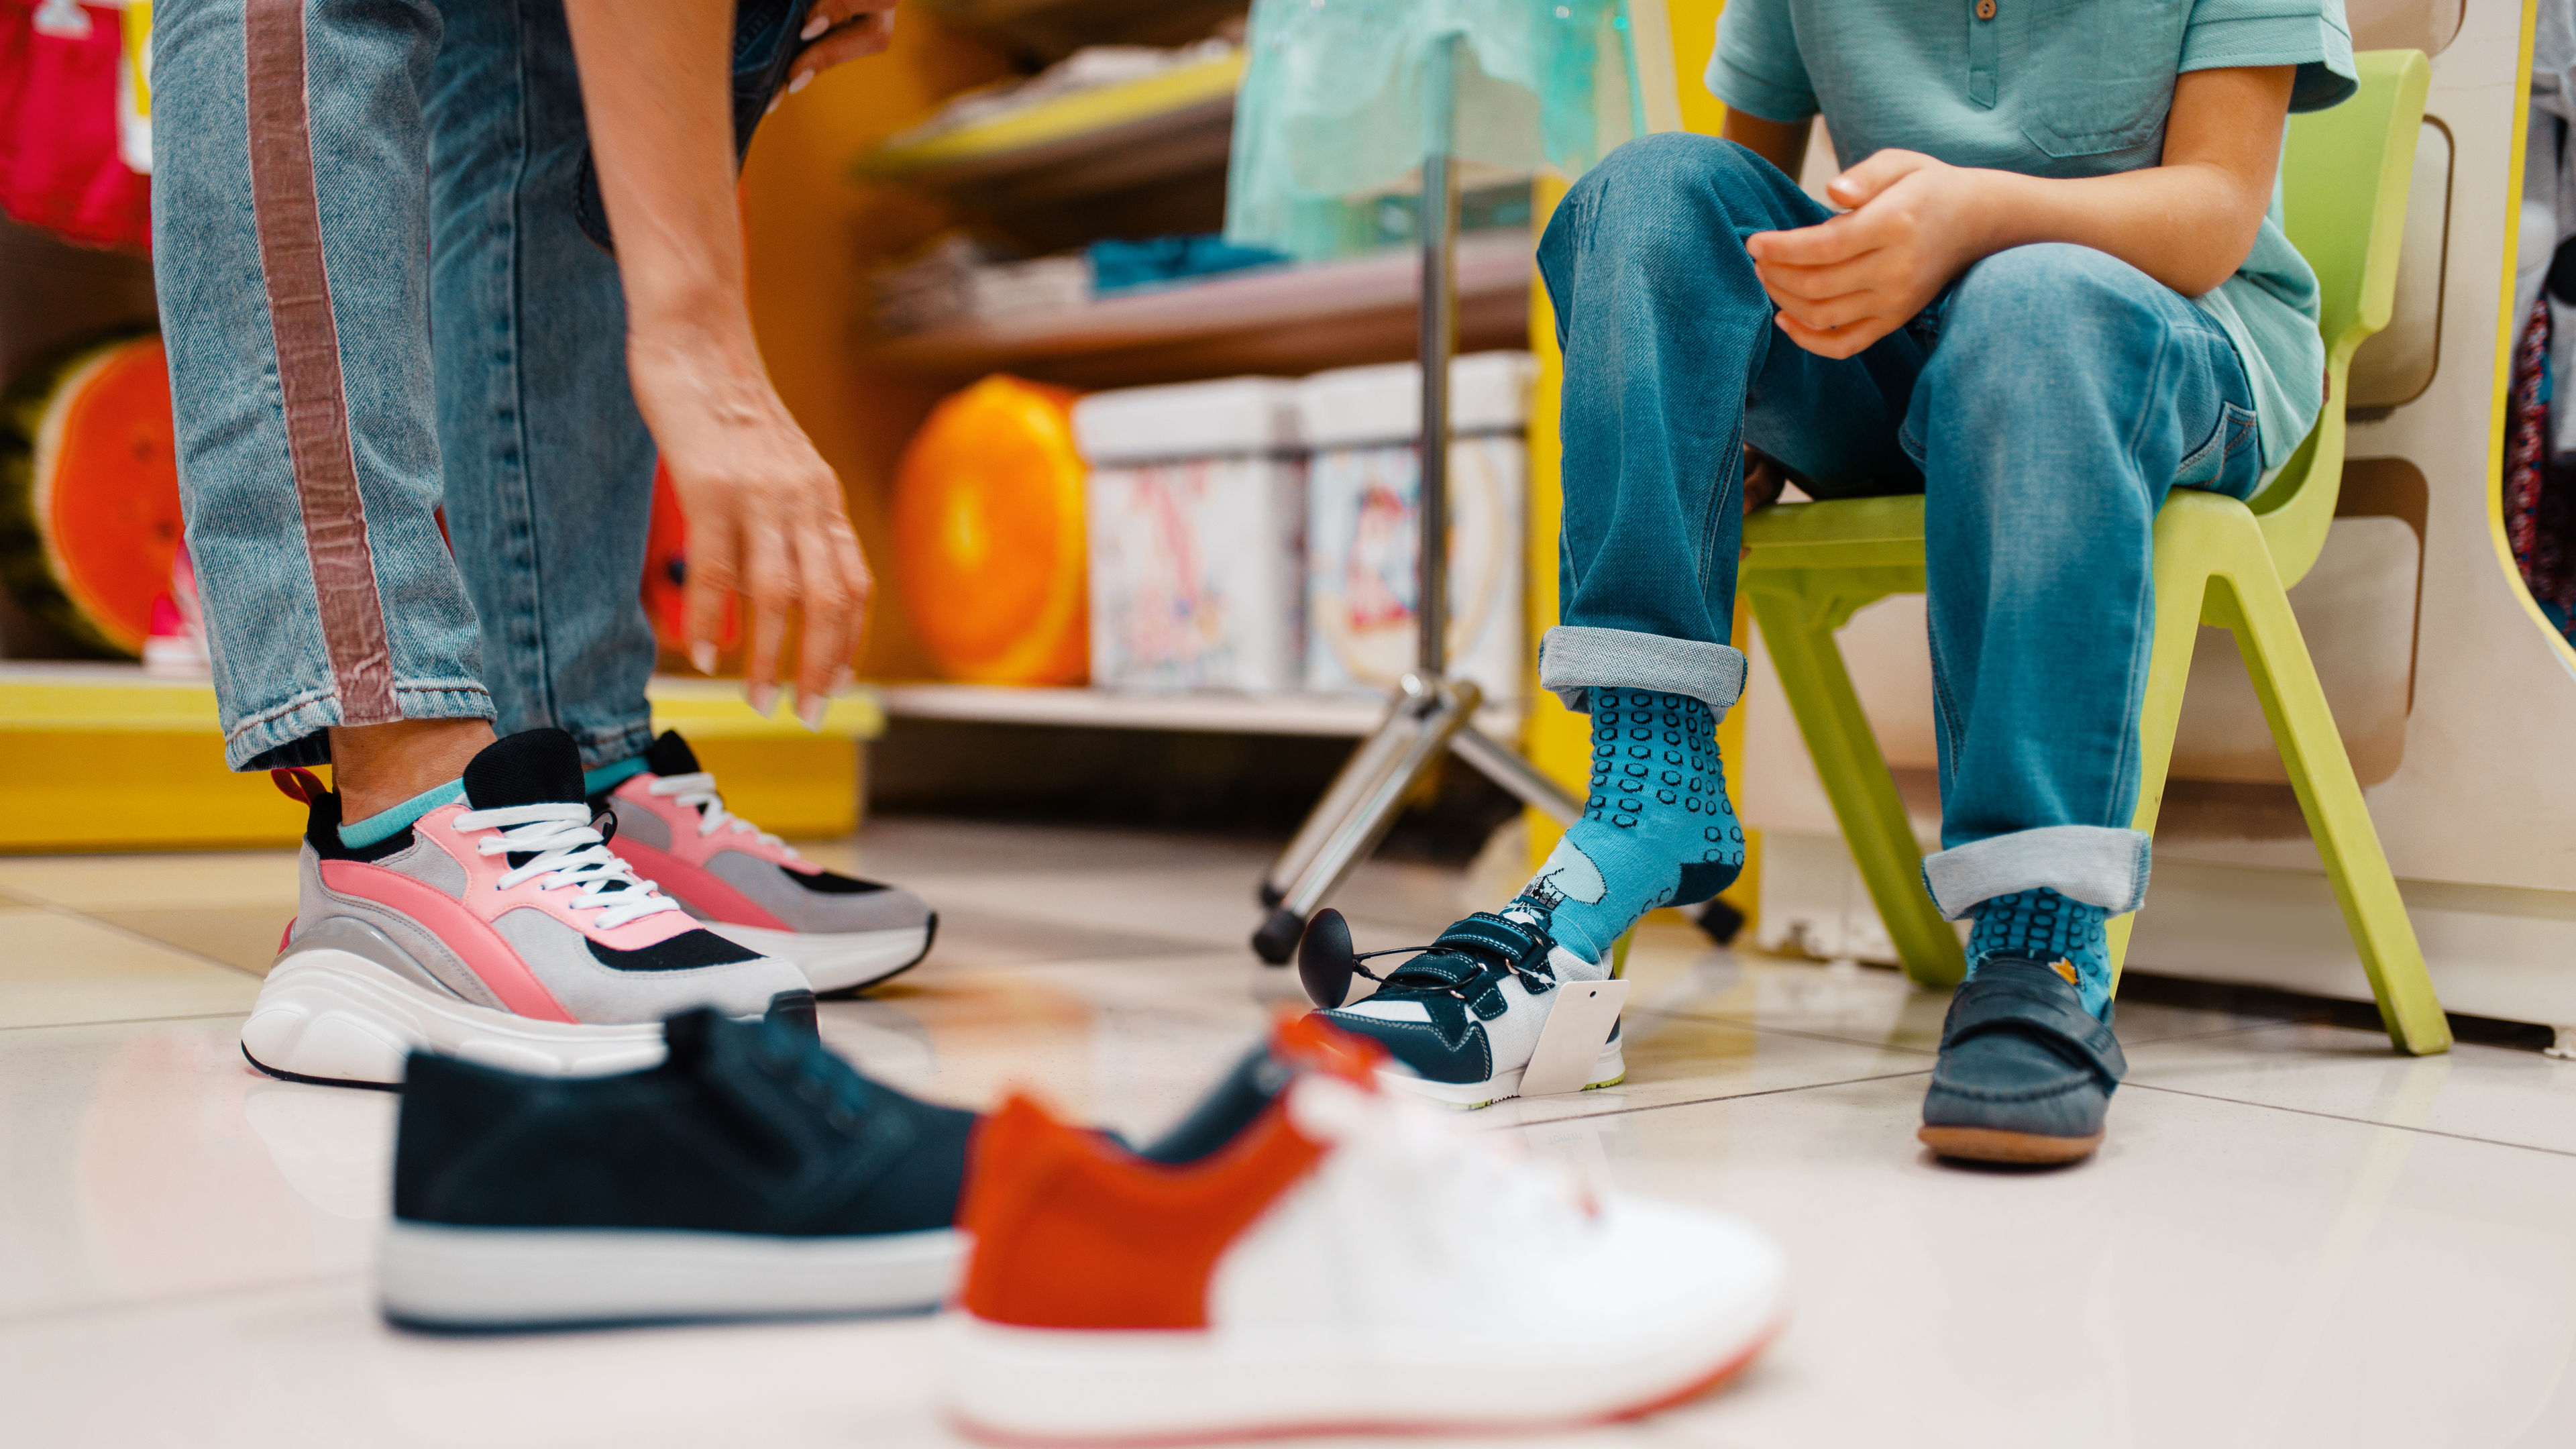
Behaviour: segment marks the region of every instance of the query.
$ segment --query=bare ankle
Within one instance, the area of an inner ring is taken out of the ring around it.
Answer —
[[[403,720],[358,727],[333,727],[330,731],[335,786],[341,797],[343,821],[355,821],[396,806],[430,789],[458,778],[474,756],[496,739],[489,721],[478,719]]]

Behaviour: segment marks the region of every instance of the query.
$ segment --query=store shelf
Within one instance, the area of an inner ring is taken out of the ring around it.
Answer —
[[[1419,259],[1404,248],[1349,261],[1264,270],[1104,299],[1078,309],[960,325],[876,343],[868,356],[880,368],[931,377],[968,377],[1003,368],[1050,380],[1100,385],[1237,372],[1297,373],[1323,367],[1412,357],[1418,344]],[[1470,235],[1458,248],[1460,349],[1524,346],[1533,246],[1527,233],[1514,230]]]
[[[1245,67],[1240,51],[1223,58],[1186,65],[1119,85],[1077,92],[906,144],[890,145],[865,154],[854,168],[861,179],[898,181],[956,191],[991,207],[1041,206],[1138,187],[1195,173],[1221,174],[1227,159],[1235,93]]]
[[[1385,714],[1385,699],[1374,696],[1289,694],[1143,693],[1091,688],[1031,688],[945,684],[886,685],[881,691],[885,713],[897,719],[953,720],[1030,725],[1251,734],[1358,737],[1371,731]],[[1476,722],[1485,731],[1505,740],[1516,737],[1520,718],[1515,707],[1499,704],[1480,709]]]
[[[0,773],[0,851],[155,849],[292,844],[304,824],[303,810],[278,794],[264,775],[231,773],[225,765],[213,691],[206,682],[153,678],[131,664],[0,662],[0,751],[10,762]],[[647,688],[657,726],[680,728],[720,780],[732,808],[775,832],[801,836],[836,835],[854,828],[859,790],[857,741],[881,734],[885,718],[873,691],[855,690],[835,697],[820,732],[808,732],[791,718],[764,719],[745,704],[736,681],[658,677]]]

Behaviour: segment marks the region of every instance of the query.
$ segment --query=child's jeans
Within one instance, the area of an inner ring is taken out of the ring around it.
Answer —
[[[639,753],[651,740],[644,690],[656,653],[639,595],[655,455],[625,378],[623,301],[614,261],[578,231],[573,204],[587,139],[561,0],[163,0],[155,15],[154,259],[172,387],[189,543],[204,599],[229,763],[241,769],[324,760],[328,725],[497,716],[505,732],[551,724],[571,731],[594,766]]]
[[[2224,333],[2188,300],[2110,255],[2066,244],[2018,247],[1980,261],[1909,325],[1845,362],[1808,354],[1779,332],[1741,238],[1821,222],[1831,213],[1750,150],[1704,136],[1666,134],[1622,146],[1569,192],[1538,250],[1565,354],[1561,622],[1619,635],[1622,658],[1666,658],[1676,688],[1730,637],[1741,530],[1741,444],[1779,460],[1820,499],[1923,491],[1944,846],[1924,867],[1934,899],[1954,920],[1993,896],[2044,885],[2117,914],[2139,906],[2148,876],[2149,838],[2128,828],[2139,784],[2138,721],[2152,635],[2151,524],[2169,488],[2188,485],[2246,498],[2260,481],[2250,386]]]

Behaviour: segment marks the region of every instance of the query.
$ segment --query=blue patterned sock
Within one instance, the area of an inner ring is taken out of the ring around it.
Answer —
[[[1591,689],[1593,765],[1586,808],[1512,906],[1537,911],[1559,945],[1590,962],[1605,959],[1615,941],[1651,908],[1706,900],[1734,881],[1745,860],[1744,834],[1728,801],[1714,738],[1715,716],[1703,701],[1679,694],[1595,687]]]
[[[2051,888],[2040,887],[1994,897],[1979,905],[1967,946],[1968,974],[1972,979],[1983,962],[1993,956],[2016,957],[2052,967],[2077,986],[2084,1008],[2100,1019],[2106,1016],[2111,998],[2112,981],[2104,929],[2104,909],[2068,898]]]
[[[433,787],[393,807],[337,827],[343,845],[354,849],[378,844],[408,828],[432,810],[465,797],[463,784],[461,780]]]

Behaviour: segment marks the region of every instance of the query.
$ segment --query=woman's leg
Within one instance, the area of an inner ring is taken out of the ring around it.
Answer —
[[[228,762],[237,769],[323,762],[331,753],[325,730],[490,718],[493,706],[481,682],[476,620],[433,518],[442,493],[427,332],[427,219],[419,96],[440,43],[440,18],[430,5],[346,0],[167,0],[155,15],[155,273],[170,364],[181,486],[207,619]]]
[[[505,732],[552,725],[572,733],[591,768],[637,758],[652,742],[645,688],[657,651],[639,596],[656,452],[628,390],[622,293],[615,260],[579,232],[574,209],[588,137],[561,0],[468,0],[453,5],[426,103],[432,229],[431,301],[448,526],[482,626],[485,669]]]
[[[1982,939],[2009,925],[2010,937],[1972,942],[1971,959],[2000,950],[2074,964],[2087,1008],[2106,1008],[2110,978],[2099,944],[2100,921],[2139,906],[2149,873],[2149,838],[2129,829],[2139,784],[2138,723],[2153,625],[2151,558],[2155,512],[2177,484],[2249,496],[2260,471],[2249,386],[2224,332],[2193,304],[2124,263],[2088,248],[2044,244],[1999,253],[1974,266],[1950,295],[1905,425],[1905,443],[1922,458],[1927,481],[1927,552],[1946,849],[1926,861],[1926,881],[1947,916],[1980,915]],[[2013,920],[1983,905],[2010,896]]]

